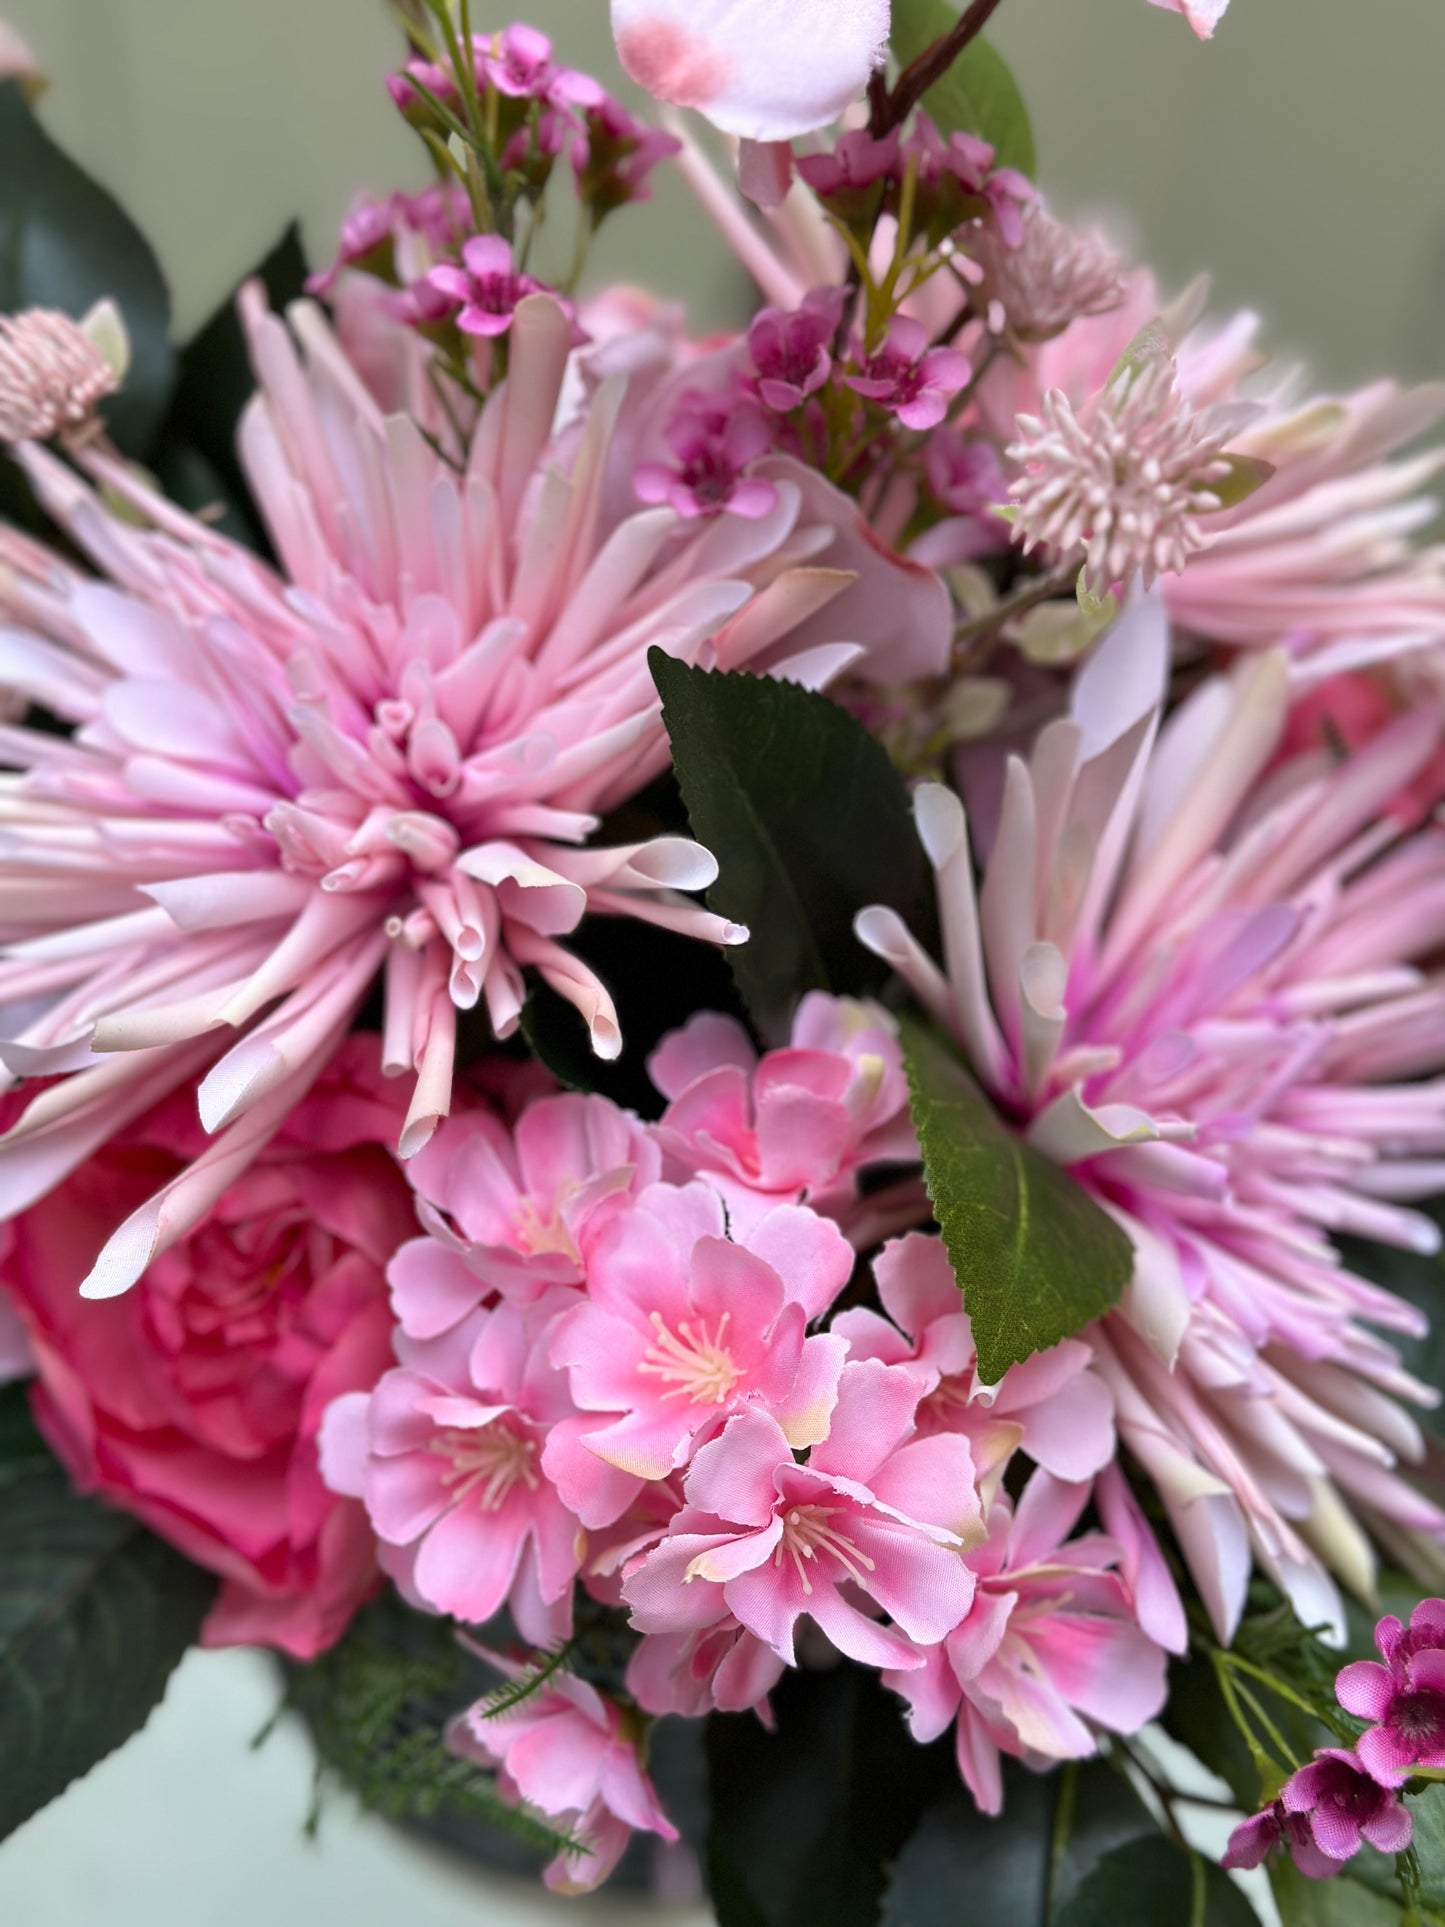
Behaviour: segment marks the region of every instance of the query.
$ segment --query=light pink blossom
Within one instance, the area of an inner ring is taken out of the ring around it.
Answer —
[[[990,1495],[1016,1449],[1062,1480],[1085,1483],[1114,1457],[1113,1400],[1103,1381],[1091,1369],[1092,1355],[1087,1344],[1069,1339],[1010,1368],[996,1385],[985,1385],[979,1378],[971,1328],[946,1250],[938,1237],[914,1233],[886,1245],[873,1266],[879,1297],[889,1318],[863,1306],[843,1312],[832,1321],[831,1330],[847,1341],[850,1358],[877,1358],[890,1365],[907,1364],[925,1382],[926,1394],[915,1418],[920,1436],[946,1431],[968,1438],[980,1489]]]
[[[967,252],[982,274],[971,299],[974,307],[985,316],[991,333],[1034,344],[1059,334],[1082,317],[1093,317],[1122,307],[1125,297],[1119,258],[1098,233],[1076,231],[1050,216],[1036,199],[1023,209],[1018,244],[1009,246],[995,227],[983,226],[963,237]]]
[[[735,1624],[752,1633],[788,1665],[795,1665],[796,1622],[807,1615],[840,1651],[864,1664],[908,1668],[923,1664],[920,1648],[940,1640],[964,1617],[973,1594],[973,1577],[961,1554],[982,1528],[968,1444],[957,1436],[916,1437],[912,1423],[922,1387],[914,1376],[872,1360],[845,1366],[828,1436],[801,1466],[776,1420],[761,1410],[740,1413],[696,1457],[684,1485],[688,1506],[630,1574],[622,1589],[636,1629],[648,1634],[688,1634]],[[887,1627],[859,1607],[860,1597],[893,1621]]]
[[[566,1371],[573,1402],[583,1416],[554,1427],[543,1466],[587,1526],[608,1526],[634,1500],[642,1482],[667,1479],[736,1413],[751,1408],[767,1411],[796,1449],[815,1445],[827,1435],[846,1350],[839,1338],[805,1335],[807,1325],[824,1314],[852,1271],[852,1250],[836,1226],[803,1208],[780,1204],[730,1241],[722,1203],[712,1188],[697,1184],[652,1186],[605,1224],[589,1252],[586,1297],[559,1319],[549,1348],[552,1362]]]
[[[18,1211],[170,1089],[197,1080],[209,1148],[111,1241],[86,1290],[118,1292],[198,1218],[317,1076],[379,975],[384,979],[384,1058],[390,1073],[415,1078],[400,1149],[413,1155],[449,1108],[458,1012],[481,1006],[498,1036],[516,1030],[530,970],[580,1009],[600,1055],[621,1049],[615,1009],[599,977],[559,943],[587,912],[637,916],[716,943],[746,935],[686,897],[716,875],[711,856],[677,837],[605,848],[588,844],[603,815],[667,767],[669,751],[646,655],[654,642],[684,660],[786,673],[814,685],[873,654],[837,636],[894,634],[904,652],[947,645],[942,587],[863,541],[855,507],[797,465],[775,457],[765,514],[688,525],[667,507],[642,511],[615,486],[610,455],[643,439],[668,383],[619,376],[583,391],[562,431],[555,426],[570,354],[570,324],[551,301],[529,296],[512,322],[509,371],[450,462],[413,422],[384,415],[313,306],[298,303],[286,328],[250,288],[242,302],[261,387],[242,424],[242,455],[284,574],[187,516],[98,447],[79,458],[100,493],[40,448],[20,456],[45,506],[102,574],[98,581],[15,535],[0,534],[1,679],[77,728],[77,738],[4,725],[0,812],[6,828],[0,1003],[28,1011],[2,1049],[14,1072],[60,1076],[0,1143],[0,1208]],[[838,607],[823,615],[816,559],[835,545],[844,570],[825,582]],[[895,591],[874,597],[880,570]]]
[[[585,1853],[561,1853],[546,1867],[544,1882],[550,1890],[577,1894],[594,1890],[613,1871],[634,1830],[651,1832],[670,1842],[678,1838],[641,1763],[635,1719],[585,1681],[563,1671],[504,1715],[488,1718],[480,1706],[458,1716],[448,1728],[448,1745],[456,1755],[497,1771],[502,1795],[533,1808],[583,1844]],[[487,1651],[482,1657],[512,1678],[520,1668]]]
[[[83,327],[67,315],[47,309],[32,308],[0,319],[0,444],[47,440],[61,432],[81,430],[92,420],[98,404],[118,388],[117,373]]]
[[[885,1673],[885,1681],[908,1700],[910,1729],[920,1742],[935,1740],[955,1722],[959,1772],[982,1811],[996,1815],[1002,1808],[1001,1754],[1019,1758],[1038,1768],[1060,1760],[1091,1757],[1098,1749],[1098,1730],[1133,1734],[1160,1713],[1167,1691],[1165,1655],[1138,1627],[1113,1566],[1118,1550],[1097,1533],[1067,1540],[1089,1497],[1088,1485],[1067,1485],[1038,1470],[1032,1477],[1016,1509],[1003,1496],[991,1508],[987,1541],[966,1556],[978,1584],[970,1609],[942,1642],[916,1654],[911,1667]]]
[[[612,22],[621,63],[629,76],[657,98],[699,111],[724,131],[758,142],[778,142],[828,124],[864,91],[871,73],[885,57],[889,28],[889,0],[612,0]]]
[[[1182,14],[1199,38],[1209,40],[1228,7],[1229,0],[1151,0],[1151,4]]]
[[[1360,1588],[1374,1567],[1365,1525],[1423,1571],[1445,1530],[1445,1515],[1396,1468],[1421,1459],[1425,1441],[1406,1404],[1435,1402],[1371,1326],[1413,1333],[1420,1315],[1343,1265],[1329,1235],[1340,1231],[1431,1251],[1440,1233],[1407,1205],[1445,1182],[1445,987],[1422,970],[1445,938],[1445,836],[1433,826],[1408,836],[1384,807],[1436,753],[1441,718],[1426,708],[1398,718],[1340,767],[1312,754],[1274,762],[1287,711],[1287,668],[1279,655],[1252,656],[1233,678],[1209,679],[1159,728],[1169,640],[1158,603],[1143,601],[1119,622],[1076,682],[1071,714],[1041,731],[1028,762],[1010,760],[980,887],[974,883],[969,815],[954,794],[926,785],[915,796],[920,831],[938,882],[946,971],[926,956],[893,913],[871,909],[858,920],[862,940],[890,959],[1035,1148],[1064,1164],[1119,1221],[1134,1245],[1134,1275],[1119,1308],[1084,1336],[1114,1397],[1119,1437],[1154,1480],[1203,1596],[1225,1636],[1241,1611],[1252,1555],[1291,1597],[1304,1624],[1338,1619],[1330,1567]]]
[[[579,1568],[579,1524],[542,1472],[542,1450],[550,1428],[573,1411],[564,1386],[547,1363],[547,1336],[552,1322],[577,1296],[561,1286],[528,1307],[500,1304],[426,1343],[397,1338],[398,1366],[381,1377],[373,1391],[340,1398],[328,1409],[321,1434],[322,1473],[333,1490],[362,1500],[379,1539],[381,1564],[410,1601],[469,1623],[482,1624],[506,1604],[524,1639],[546,1646],[571,1632],[573,1584]]]

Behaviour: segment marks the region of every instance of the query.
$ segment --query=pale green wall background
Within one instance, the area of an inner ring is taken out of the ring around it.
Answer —
[[[1180,19],[1135,0],[1005,0],[995,31],[1031,99],[1045,185],[1061,209],[1131,209],[1140,246],[1175,285],[1209,266],[1221,301],[1262,308],[1280,349],[1305,355],[1324,379],[1358,379],[1386,368],[1415,375],[1445,372],[1445,0],[1236,0],[1213,44],[1199,45]],[[294,212],[302,213],[313,254],[323,256],[354,184],[382,187],[417,176],[417,155],[379,84],[398,46],[383,0],[0,0],[0,10],[32,41],[57,81],[44,110],[55,133],[112,185],[156,240],[175,283],[182,326],[197,320]],[[727,272],[683,194],[663,196],[664,219],[618,221],[611,262],[690,296],[704,318],[727,307]],[[614,77],[605,0],[518,0],[517,10],[555,34],[574,63]]]

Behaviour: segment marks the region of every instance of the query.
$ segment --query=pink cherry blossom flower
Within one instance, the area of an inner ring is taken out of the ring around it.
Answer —
[[[872,1165],[909,1164],[918,1158],[895,1023],[880,1007],[811,992],[797,1008],[790,1047],[758,1056],[740,1023],[714,1013],[700,1013],[660,1044],[649,1061],[649,1075],[670,1103],[656,1129],[657,1142],[681,1171],[704,1176],[721,1191],[732,1212],[747,1220],[774,1201],[806,1201],[815,1209],[846,1223],[856,1202],[858,1173]]]
[[[885,1681],[908,1700],[910,1729],[921,1743],[937,1739],[954,1721],[960,1774],[983,1812],[996,1814],[1002,1810],[1001,1754],[1040,1764],[1095,1755],[1098,1730],[1133,1734],[1161,1711],[1167,1694],[1165,1655],[1135,1623],[1124,1588],[1112,1570],[1118,1550],[1100,1534],[1066,1541],[1089,1497],[1089,1486],[1065,1485],[1041,1470],[1033,1474],[1016,1510],[1004,1495],[993,1502],[986,1542],[966,1555],[978,1586],[970,1608],[941,1643],[915,1655],[912,1667],[885,1672]]]
[[[773,447],[773,431],[761,411],[745,400],[725,400],[695,392],[684,395],[664,437],[678,465],[646,461],[636,469],[632,482],[639,501],[650,504],[668,504],[684,520],[707,519],[725,512],[750,521],[769,515],[778,497],[772,482],[747,470]]]
[[[0,318],[0,445],[47,440],[61,432],[81,430],[91,421],[99,403],[119,386],[116,372],[83,327],[64,313],[34,308]]]
[[[614,380],[555,428],[570,357],[570,324],[550,300],[524,300],[509,334],[509,372],[450,461],[373,396],[315,308],[298,304],[286,328],[250,289],[242,300],[261,385],[242,426],[243,454],[282,572],[176,508],[99,446],[80,450],[77,470],[26,444],[20,455],[40,498],[103,579],[0,531],[3,681],[78,729],[79,739],[3,724],[0,1002],[17,1014],[2,1052],[13,1071],[60,1077],[0,1143],[0,1210],[22,1209],[172,1088],[194,1083],[211,1144],[106,1247],[88,1291],[123,1291],[156,1252],[193,1225],[317,1077],[380,976],[387,1070],[415,1078],[400,1148],[414,1155],[449,1109],[458,1012],[480,1007],[499,1036],[515,1031],[531,970],[580,1009],[601,1055],[621,1050],[615,1010],[602,981],[559,943],[587,912],[641,916],[715,943],[745,935],[685,896],[715,876],[713,859],[677,837],[609,848],[587,846],[602,817],[667,767],[669,752],[646,652],[655,641],[684,660],[788,674],[815,686],[861,656],[837,635],[892,636],[902,657],[947,647],[942,586],[865,541],[855,506],[785,457],[772,463],[767,512],[715,526],[636,506],[610,484],[610,456],[643,440],[672,403],[669,379]],[[366,371],[381,392],[426,395],[414,338],[395,327],[370,340],[384,360]],[[815,560],[838,566],[836,604],[820,617]]]
[[[948,1256],[939,1237],[913,1233],[887,1245],[873,1264],[879,1297],[892,1322],[863,1306],[835,1317],[831,1329],[847,1341],[850,1358],[878,1358],[890,1365],[907,1364],[925,1382],[926,1394],[915,1419],[920,1436],[952,1432],[969,1439],[978,1483],[990,1495],[1015,1450],[1021,1450],[1055,1476],[1071,1483],[1086,1482],[1114,1457],[1113,1400],[1105,1384],[1090,1368],[1093,1356],[1085,1343],[1069,1339],[1010,1368],[995,1386],[980,1382],[970,1324]]]
[[[1229,0],[1151,0],[1151,4],[1182,14],[1199,38],[1209,40],[1228,7]]]
[[[918,1648],[938,1641],[965,1616],[973,1594],[973,1576],[961,1553],[980,1534],[981,1516],[967,1443],[956,1437],[916,1438],[912,1421],[922,1387],[910,1373],[867,1361],[844,1368],[828,1436],[800,1466],[776,1420],[759,1410],[740,1413],[697,1455],[684,1483],[688,1506],[627,1577],[623,1590],[636,1629],[648,1634],[690,1633],[736,1622],[792,1666],[797,1621],[806,1614],[841,1652],[867,1665],[911,1668],[923,1663]],[[860,1596],[894,1622],[886,1627],[856,1604]]]
[[[883,345],[875,352],[858,356],[857,371],[843,376],[845,386],[894,413],[905,427],[917,430],[933,429],[944,420],[950,400],[966,387],[972,375],[968,357],[954,349],[927,347],[928,333],[921,323],[903,314],[892,318]]]
[[[499,1791],[545,1816],[586,1848],[584,1853],[562,1853],[548,1865],[543,1878],[549,1890],[567,1893],[591,1892],[611,1874],[635,1830],[651,1832],[670,1842],[680,1837],[663,1810],[640,1759],[635,1719],[589,1684],[562,1670],[506,1714],[487,1718],[479,1706],[457,1717],[448,1728],[447,1745],[456,1755],[497,1771]],[[481,1652],[488,1662],[511,1677],[521,1669],[490,1652]]]
[[[543,292],[542,284],[533,277],[516,271],[511,244],[498,235],[473,236],[462,248],[462,267],[444,263],[428,271],[427,285],[459,307],[456,324],[464,333],[491,338],[510,331],[518,305],[526,296]]]
[[[651,1136],[635,1119],[598,1095],[560,1094],[529,1103],[512,1130],[484,1109],[456,1116],[407,1167],[427,1235],[401,1246],[388,1270],[393,1310],[408,1337],[430,1340],[453,1328],[494,1294],[529,1303],[557,1284],[582,1285],[585,1253],[611,1201],[639,1191],[658,1177],[662,1158]]]
[[[1413,1829],[1411,1816],[1396,1792],[1373,1777],[1356,1754],[1339,1748],[1317,1750],[1312,1762],[1297,1770],[1280,1790],[1280,1803],[1286,1814],[1307,1816],[1314,1842],[1328,1859],[1338,1864],[1352,1858],[1366,1842],[1385,1854],[1401,1852],[1410,1845]]]
[[[1158,603],[1144,600],[1118,623],[1076,681],[1070,716],[1043,729],[1028,763],[1010,762],[980,889],[974,882],[969,815],[953,793],[923,786],[914,805],[938,883],[946,975],[887,911],[864,912],[859,936],[892,962],[1034,1148],[1064,1164],[1122,1225],[1134,1247],[1134,1276],[1119,1307],[1085,1336],[1115,1400],[1118,1435],[1156,1482],[1185,1556],[1223,1637],[1241,1610],[1252,1556],[1292,1598],[1305,1624],[1340,1619],[1329,1567],[1363,1586],[1374,1560],[1359,1519],[1418,1565],[1445,1534],[1445,1515],[1396,1468],[1424,1456],[1424,1437],[1403,1404],[1434,1402],[1378,1331],[1418,1331],[1417,1312],[1346,1268],[1328,1239],[1335,1230],[1433,1251],[1439,1231],[1407,1203],[1441,1189],[1445,1117],[1445,988],[1422,971],[1445,937],[1445,839],[1435,827],[1407,836],[1382,808],[1436,754],[1441,720],[1427,710],[1401,716],[1338,769],[1311,755],[1275,761],[1288,705],[1286,664],[1276,655],[1249,658],[1235,677],[1209,680],[1159,729],[1169,639]]]
[[[748,332],[748,349],[758,396],[767,407],[783,414],[795,409],[827,383],[833,366],[830,350],[841,320],[845,297],[840,289],[821,289],[810,292],[800,309],[790,312],[769,308],[757,314]]]
[[[751,1712],[771,1725],[768,1696],[786,1669],[784,1660],[768,1644],[730,1618],[715,1625],[684,1633],[644,1635],[627,1664],[626,1686],[643,1710],[656,1716],[704,1717],[711,1712]]]
[[[565,1370],[579,1418],[555,1427],[543,1466],[587,1526],[607,1526],[634,1500],[641,1482],[667,1479],[736,1412],[755,1407],[770,1413],[795,1449],[815,1445],[828,1434],[846,1349],[840,1339],[805,1335],[807,1325],[826,1311],[852,1271],[852,1250],[835,1225],[798,1206],[779,1205],[731,1242],[721,1201],[711,1187],[653,1185],[603,1227],[589,1254],[586,1298],[560,1318],[551,1342],[551,1362]]]
[[[397,1338],[398,1367],[382,1376],[372,1392],[341,1397],[327,1411],[321,1434],[322,1473],[332,1490],[362,1499],[381,1544],[380,1563],[412,1603],[479,1625],[506,1605],[523,1637],[538,1646],[551,1644],[571,1631],[573,1585],[579,1566],[579,1524],[542,1471],[541,1454],[549,1429],[573,1410],[562,1383],[546,1361],[549,1327],[577,1294],[560,1287],[528,1307],[502,1303],[426,1343]]]
[[[1300,1872],[1310,1879],[1333,1878],[1340,1870],[1340,1863],[1323,1852],[1315,1841],[1308,1815],[1286,1811],[1281,1801],[1276,1800],[1260,1812],[1245,1819],[1232,1830],[1220,1865],[1227,1870],[1251,1870],[1264,1864],[1271,1854],[1283,1847],[1287,1849]]]
[[[620,59],[629,76],[657,98],[700,111],[719,128],[750,141],[779,142],[828,124],[864,91],[871,73],[884,60],[889,30],[889,0],[612,0],[612,22]]]

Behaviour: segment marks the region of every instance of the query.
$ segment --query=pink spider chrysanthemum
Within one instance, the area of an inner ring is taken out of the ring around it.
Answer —
[[[946,976],[889,911],[864,911],[859,935],[890,961],[964,1050],[976,1078],[1037,1149],[1065,1164],[1126,1228],[1135,1246],[1135,1273],[1119,1308],[1085,1334],[1114,1397],[1119,1437],[1156,1482],[1214,1621],[1226,1635],[1242,1607],[1251,1549],[1312,1625],[1338,1615],[1329,1570],[1367,1590],[1373,1563],[1361,1520],[1399,1557],[1428,1572],[1445,1532],[1445,1516],[1398,1468],[1423,1456],[1422,1433],[1401,1402],[1432,1402],[1370,1325],[1417,1331],[1415,1310],[1347,1269],[1329,1238],[1340,1231],[1432,1251],[1440,1234],[1405,1202],[1438,1193],[1445,1177],[1445,982],[1426,973],[1445,936],[1445,831],[1409,831],[1388,805],[1432,756],[1442,731],[1436,713],[1404,715],[1338,768],[1323,754],[1274,759],[1287,716],[1287,668],[1278,653],[1252,658],[1235,678],[1206,681],[1161,729],[1158,708],[1168,644],[1161,608],[1146,600],[1121,622],[1077,682],[1071,716],[1045,727],[1028,762],[1012,759],[981,887],[975,885],[966,812],[955,794],[930,784],[917,793],[919,828],[938,881]]]
[[[242,424],[241,454],[284,574],[166,502],[102,447],[75,455],[99,491],[33,444],[17,451],[48,512],[107,580],[95,581],[15,534],[0,534],[0,677],[75,729],[3,728],[0,1003],[10,1009],[0,1056],[17,1075],[56,1075],[0,1143],[0,1210],[19,1211],[168,1090],[194,1078],[211,1147],[111,1239],[85,1287],[92,1296],[123,1290],[220,1195],[321,1070],[381,973],[386,1069],[416,1077],[400,1150],[413,1154],[449,1109],[457,1013],[481,1005],[499,1037],[516,1029],[529,968],[579,1008],[603,1057],[621,1048],[615,1011],[603,984],[559,943],[587,912],[634,916],[716,943],[746,935],[684,896],[716,875],[710,855],[680,837],[612,848],[589,842],[606,813],[667,767],[669,752],[646,652],[821,681],[864,652],[837,637],[877,631],[866,602],[874,574],[943,600],[938,584],[857,541],[853,506],[779,457],[765,515],[690,522],[631,496],[629,457],[654,406],[666,407],[668,369],[573,382],[565,404],[572,324],[549,298],[523,299],[510,331],[510,370],[451,461],[408,416],[385,414],[310,303],[292,308],[288,329],[251,288],[241,303],[261,389]],[[820,569],[843,537],[844,570]]]

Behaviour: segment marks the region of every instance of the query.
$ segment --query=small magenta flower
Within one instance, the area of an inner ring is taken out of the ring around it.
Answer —
[[[896,129],[879,139],[862,129],[843,134],[829,152],[798,157],[796,171],[819,198],[832,202],[854,200],[901,176],[901,144]]]
[[[756,378],[756,391],[767,408],[786,414],[827,384],[833,365],[830,347],[838,329],[844,305],[842,289],[818,289],[806,296],[801,308],[791,313],[771,308],[760,312],[748,333],[748,348]]]
[[[1375,1640],[1385,1662],[1361,1661],[1343,1667],[1336,1679],[1336,1695],[1347,1712],[1374,1723],[1357,1744],[1358,1757],[1367,1771],[1385,1787],[1399,1786],[1412,1767],[1445,1768],[1445,1601],[1430,1598],[1416,1606],[1408,1630],[1391,1614],[1378,1622]]]
[[[450,262],[431,269],[425,280],[428,286],[460,307],[456,323],[464,333],[489,338],[501,336],[510,329],[518,304],[526,295],[544,292],[541,282],[516,269],[511,245],[499,235],[481,235],[468,240],[462,250],[462,267]]]
[[[596,103],[588,105],[582,117],[582,130],[572,144],[571,159],[580,198],[596,223],[620,206],[650,197],[650,177],[657,165],[681,151],[679,140],[639,120],[614,98],[604,92]]]
[[[858,371],[844,377],[845,384],[866,399],[873,400],[895,414],[903,425],[914,430],[933,429],[944,419],[950,400],[968,384],[972,371],[967,357],[956,349],[929,348],[925,326],[908,316],[894,316],[881,349],[863,359]]]
[[[1293,1774],[1281,1791],[1280,1803],[1286,1815],[1308,1816],[1314,1843],[1332,1861],[1340,1863],[1352,1858],[1366,1841],[1383,1853],[1396,1853],[1409,1846],[1412,1836],[1412,1819],[1395,1790],[1378,1782],[1355,1753],[1339,1749],[1318,1750],[1313,1761]]]
[[[1299,1871],[1310,1879],[1332,1878],[1340,1871],[1340,1861],[1325,1854],[1316,1843],[1308,1815],[1286,1811],[1281,1801],[1276,1800],[1257,1814],[1250,1816],[1233,1829],[1220,1863],[1225,1870],[1251,1870],[1260,1866],[1281,1847],[1287,1849]]]
[[[745,471],[773,447],[773,432],[760,409],[745,402],[733,402],[693,392],[685,396],[664,437],[679,466],[654,461],[642,463],[634,472],[633,485],[639,500],[650,505],[668,504],[686,521],[727,513],[752,521],[770,514],[778,498],[774,483]]]

